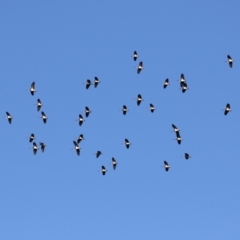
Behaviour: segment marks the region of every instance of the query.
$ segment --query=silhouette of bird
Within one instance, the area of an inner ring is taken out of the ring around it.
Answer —
[[[10,125],[12,122],[13,117],[8,113],[10,112],[6,112],[7,117],[6,115],[6,117]]]
[[[80,113],[79,115],[79,119],[78,120],[79,122],[79,126],[81,126],[85,120],[84,120],[82,115]]]
[[[133,56],[134,61],[136,61],[138,57],[137,51],[134,51]]]
[[[90,86],[91,84],[92,86],[91,80],[88,79],[85,84],[86,84],[86,88],[87,90]]]
[[[85,110],[85,116],[88,117],[91,112],[91,111],[86,105]]]
[[[152,113],[155,111],[153,110],[156,110],[153,104],[150,103],[150,107],[149,108]]]
[[[137,73],[140,74],[140,73],[143,68],[143,62],[141,61],[138,66],[137,69]]]
[[[112,164],[114,171],[116,168],[118,163],[117,162],[113,157],[112,160]]]
[[[182,140],[183,140],[183,137],[182,139],[178,130],[176,133],[177,138],[176,139],[179,145],[180,145]]]
[[[80,155],[80,148],[76,141],[73,141],[74,147],[78,156]]]
[[[44,124],[46,124],[48,118],[42,110],[41,114],[42,114],[41,118],[43,119]]]
[[[186,82],[184,74],[181,74],[180,77],[180,83]]]
[[[163,87],[164,89],[168,86],[170,85],[168,77],[164,82]]]
[[[129,148],[131,144],[128,139],[125,139],[125,145],[127,149]]]
[[[97,87],[100,82],[98,78],[96,77],[95,76],[94,83],[94,87],[97,88]]]
[[[126,116],[127,111],[129,111],[126,105],[123,105],[122,111],[124,116],[125,114]]]
[[[101,169],[102,175],[105,175],[107,171],[105,167],[103,165]]]
[[[187,90],[189,89],[186,82],[180,82],[180,86],[182,90],[183,93]]]
[[[97,158],[103,153],[101,151],[97,151],[96,154],[96,158]]]
[[[191,159],[191,156],[187,153],[185,153],[184,156],[187,161],[190,157]]]
[[[29,138],[29,142],[32,142],[35,138],[34,134],[32,133]]]
[[[164,165],[165,171],[168,171],[170,167],[170,166],[167,161],[164,161]]]
[[[33,143],[33,151],[34,155],[36,155],[38,148],[37,144],[34,142]]]
[[[42,152],[44,152],[46,146],[47,145],[41,142],[39,142],[41,149]]]
[[[179,132],[181,130],[179,129],[173,124],[172,125],[172,126],[174,130],[174,132]]]
[[[84,140],[84,138],[83,134],[80,134],[77,140],[78,145],[82,140]]]
[[[229,54],[228,56],[227,54],[228,62],[231,69],[233,65],[233,61],[234,61]]]
[[[34,94],[36,91],[35,86],[35,82],[32,82],[31,86],[29,90],[32,96],[33,94],[34,96]]]
[[[39,111],[43,105],[42,104],[40,99],[37,99],[37,111]]]
[[[141,94],[138,94],[137,99],[137,105],[139,106],[144,99],[142,98]]]
[[[228,102],[224,111],[224,115],[227,115],[229,111],[230,113],[231,109],[231,108],[229,103]]]

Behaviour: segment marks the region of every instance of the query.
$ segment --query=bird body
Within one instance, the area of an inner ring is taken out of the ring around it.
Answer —
[[[32,96],[33,94],[34,96],[35,91],[36,93],[35,82],[32,82],[31,86],[29,90]]]
[[[136,61],[138,57],[137,51],[134,51],[133,56],[133,60]]]
[[[33,151],[34,155],[36,155],[38,148],[37,144],[34,142],[33,143]]]
[[[168,171],[170,168],[170,166],[167,161],[164,161],[164,165],[165,171]]]
[[[168,86],[170,85],[168,77],[164,82],[163,87],[164,89]]]
[[[79,126],[81,126],[85,120],[84,119],[82,115],[80,113],[79,115],[79,120],[78,118],[79,124]]]
[[[44,124],[46,124],[48,118],[44,112],[42,110],[41,114],[42,114],[41,118],[43,119]]]
[[[101,169],[102,175],[105,175],[107,171],[107,170],[103,165]]]
[[[92,85],[91,80],[87,79],[86,84],[85,82],[86,88],[87,89]]]
[[[94,87],[97,88],[97,87],[100,82],[98,78],[96,76],[94,79]]]
[[[227,60],[229,64],[229,66],[231,69],[233,65],[233,61],[234,61],[231,57],[230,55],[227,55],[228,60]]]
[[[114,171],[116,168],[118,163],[117,162],[114,157],[113,159],[112,157],[112,164]]]
[[[41,149],[42,152],[44,152],[46,146],[47,145],[41,142],[39,142]]]
[[[142,72],[143,66],[143,62],[141,61],[138,66],[137,69],[137,73],[140,74],[141,70]]]
[[[76,141],[73,141],[74,147],[78,156],[80,155],[80,149],[81,149]]]
[[[137,105],[139,106],[144,99],[142,98],[141,94],[138,94],[137,99]]]
[[[9,112],[6,112],[7,117],[6,115],[6,117],[10,125],[12,122],[12,120],[13,118]]]
[[[227,104],[224,111],[224,115],[227,115],[229,111],[230,113],[231,109],[231,108],[229,103],[227,103]]]

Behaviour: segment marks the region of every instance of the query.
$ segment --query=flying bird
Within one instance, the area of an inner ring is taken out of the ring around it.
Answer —
[[[44,152],[46,146],[47,145],[41,142],[39,142],[41,149],[42,152]]]
[[[39,111],[43,105],[44,104],[42,104],[40,99],[37,99],[37,111]]]
[[[33,151],[34,155],[36,155],[38,148],[37,144],[34,142],[33,143]]]
[[[228,60],[227,60],[229,64],[229,65],[231,69],[233,65],[233,61],[234,61],[231,57],[230,55],[227,55]]]
[[[97,87],[100,82],[98,78],[96,77],[95,76],[94,83],[94,87],[97,88]]]
[[[78,156],[80,155],[80,148],[76,141],[73,141],[74,147]]]
[[[84,140],[84,138],[83,134],[80,134],[77,140],[78,145],[82,140]]]
[[[131,144],[128,139],[125,139],[125,145],[127,149],[129,148]]]
[[[12,122],[13,117],[8,113],[10,112],[6,112],[7,117],[6,115],[6,117],[10,125]]]
[[[138,94],[137,99],[137,105],[139,106],[144,99],[142,98],[141,94]]]
[[[133,56],[134,61],[136,61],[138,57],[137,51],[134,51]]]
[[[86,88],[87,90],[90,86],[91,84],[92,86],[91,80],[88,79],[85,84],[86,84]]]
[[[173,123],[172,126],[174,130],[175,133],[176,131],[176,133],[180,131],[179,127],[178,129]]]
[[[44,124],[46,124],[48,118],[42,110],[41,114],[42,114],[41,118],[43,119]]]
[[[182,90],[182,94],[183,93],[187,90],[189,89],[186,82],[180,82],[180,86]]]
[[[101,168],[102,175],[105,175],[107,171],[105,167],[103,165]]]
[[[138,66],[137,69],[137,73],[140,74],[140,73],[143,68],[143,62],[141,61]]]
[[[97,151],[96,154],[96,158],[97,158],[103,153],[101,151]]]
[[[127,111],[129,111],[126,105],[123,105],[122,111],[124,116],[125,114],[126,116]]]
[[[117,162],[115,159],[115,158],[112,157],[112,164],[114,171],[116,168],[118,163]]]
[[[227,103],[227,104],[224,111],[224,115],[227,115],[229,111],[230,113],[231,109],[231,108],[229,103]]]
[[[157,110],[156,109],[153,104],[150,103],[150,107],[149,108],[152,113],[155,111],[153,110]]]
[[[85,116],[88,117],[91,112],[91,111],[86,105],[85,110]]]
[[[181,74],[180,77],[180,83],[182,83],[186,82],[184,74]]]
[[[187,153],[185,153],[184,156],[187,161],[190,157],[191,159],[191,156]]]
[[[170,166],[167,161],[164,161],[164,165],[165,171],[168,171],[170,167]]]
[[[32,96],[33,94],[34,96],[35,91],[36,93],[35,82],[32,82],[31,86],[29,90]]]
[[[35,138],[34,134],[32,133],[29,138],[29,142],[32,142]]]
[[[79,122],[79,126],[81,126],[85,120],[84,120],[82,115],[80,113],[79,115],[79,119],[78,120]]]
[[[168,86],[170,85],[168,77],[164,82],[163,87],[164,89]]]
[[[176,133],[177,138],[176,139],[179,145],[180,145],[182,140],[183,140],[183,137],[182,139],[178,130]]]

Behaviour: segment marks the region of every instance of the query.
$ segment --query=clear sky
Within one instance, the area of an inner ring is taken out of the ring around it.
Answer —
[[[240,235],[240,152],[239,137],[240,103],[239,99],[240,83],[240,32],[239,1],[156,1],[93,1],[54,1],[48,0],[34,1],[0,0],[0,102],[1,124],[0,146],[1,151],[0,168],[0,240],[22,239],[27,240],[131,239],[200,240],[238,240]],[[38,151],[34,156],[27,137],[33,132],[37,143],[42,142],[47,144],[45,152]],[[93,111],[80,128],[76,120],[86,105]],[[44,125],[35,105],[39,97],[43,101],[42,109],[50,119]],[[73,149],[73,142],[81,132],[86,139],[80,143],[82,155],[78,156]],[[181,92],[178,80],[181,73],[185,74],[189,89],[185,94]],[[92,86],[86,91],[84,83],[87,79],[93,80],[96,75],[101,82],[96,89]],[[182,144],[177,145],[171,123],[181,128]],[[36,82],[37,93],[32,97],[28,90],[32,81]],[[6,110],[12,114],[14,122],[10,125],[5,117]],[[224,117],[223,110],[228,102],[233,111]],[[228,53],[235,61],[231,70],[226,61]],[[138,75],[135,67],[143,60],[144,70]],[[113,170],[110,163],[113,156],[118,162],[117,170]],[[162,167],[164,159],[172,166],[167,173]],[[137,93],[145,99],[139,107],[136,103]],[[130,109],[125,117],[120,110],[124,104]],[[109,170],[104,177],[99,171],[103,164]],[[126,137],[132,144],[128,150],[122,143]],[[162,84],[167,77],[170,81],[170,86],[164,90]],[[134,50],[138,51],[139,59],[134,63],[132,56]],[[158,109],[152,114],[148,108],[151,102]],[[182,156],[186,151],[193,157],[186,161]],[[97,159],[94,154],[99,149],[104,154]]]

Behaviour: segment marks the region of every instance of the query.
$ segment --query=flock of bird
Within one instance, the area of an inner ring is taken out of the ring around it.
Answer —
[[[76,151],[77,155],[80,155],[80,151],[81,149],[79,145],[84,138],[83,134],[80,134],[76,141],[73,141],[75,151]],[[180,74],[180,87],[183,94],[189,89],[185,79],[184,74]],[[29,138],[29,142],[33,144],[32,149],[35,156],[39,148],[35,141],[35,135],[32,133]],[[172,124],[173,131],[175,132],[176,136],[177,143],[180,144],[183,139],[180,134],[180,130],[176,125]],[[92,84],[96,89],[100,81],[96,76],[93,83],[88,78],[85,84],[87,90]],[[34,81],[31,85],[29,91],[33,97],[35,92],[36,92],[35,83]],[[137,74],[140,74],[143,69],[143,63],[144,62],[140,61],[137,67]],[[230,104],[228,102],[224,110],[224,115],[227,115],[231,110]],[[227,61],[231,69],[233,66],[233,60],[230,55],[227,55]],[[41,110],[41,117],[45,125],[48,118],[45,113]],[[140,93],[136,98],[138,107],[144,99],[142,97]],[[13,119],[12,115],[8,112],[6,112],[6,117],[10,125]],[[40,111],[43,105],[40,99],[37,99],[37,111]],[[81,127],[84,121],[85,121],[83,116],[79,114],[78,122]],[[118,163],[113,156],[112,161],[112,166],[115,171]],[[85,117],[89,117],[91,110],[86,105],[85,110]],[[163,161],[164,165],[163,166],[167,172],[170,168],[170,166],[166,160]],[[168,77],[163,84],[163,89],[167,88],[170,84]],[[122,109],[123,115],[126,115],[128,111],[127,105],[123,105]],[[39,142],[40,148],[43,153],[47,144]],[[129,149],[131,142],[126,138],[124,143],[127,149]],[[134,51],[133,56],[133,60],[135,61],[139,58],[137,51]],[[101,170],[102,175],[106,175],[107,169],[102,165]],[[154,104],[150,103],[149,109],[153,113],[155,110]],[[183,157],[187,160],[192,157],[186,152]],[[96,151],[96,158],[100,157],[102,153],[101,151]]]

